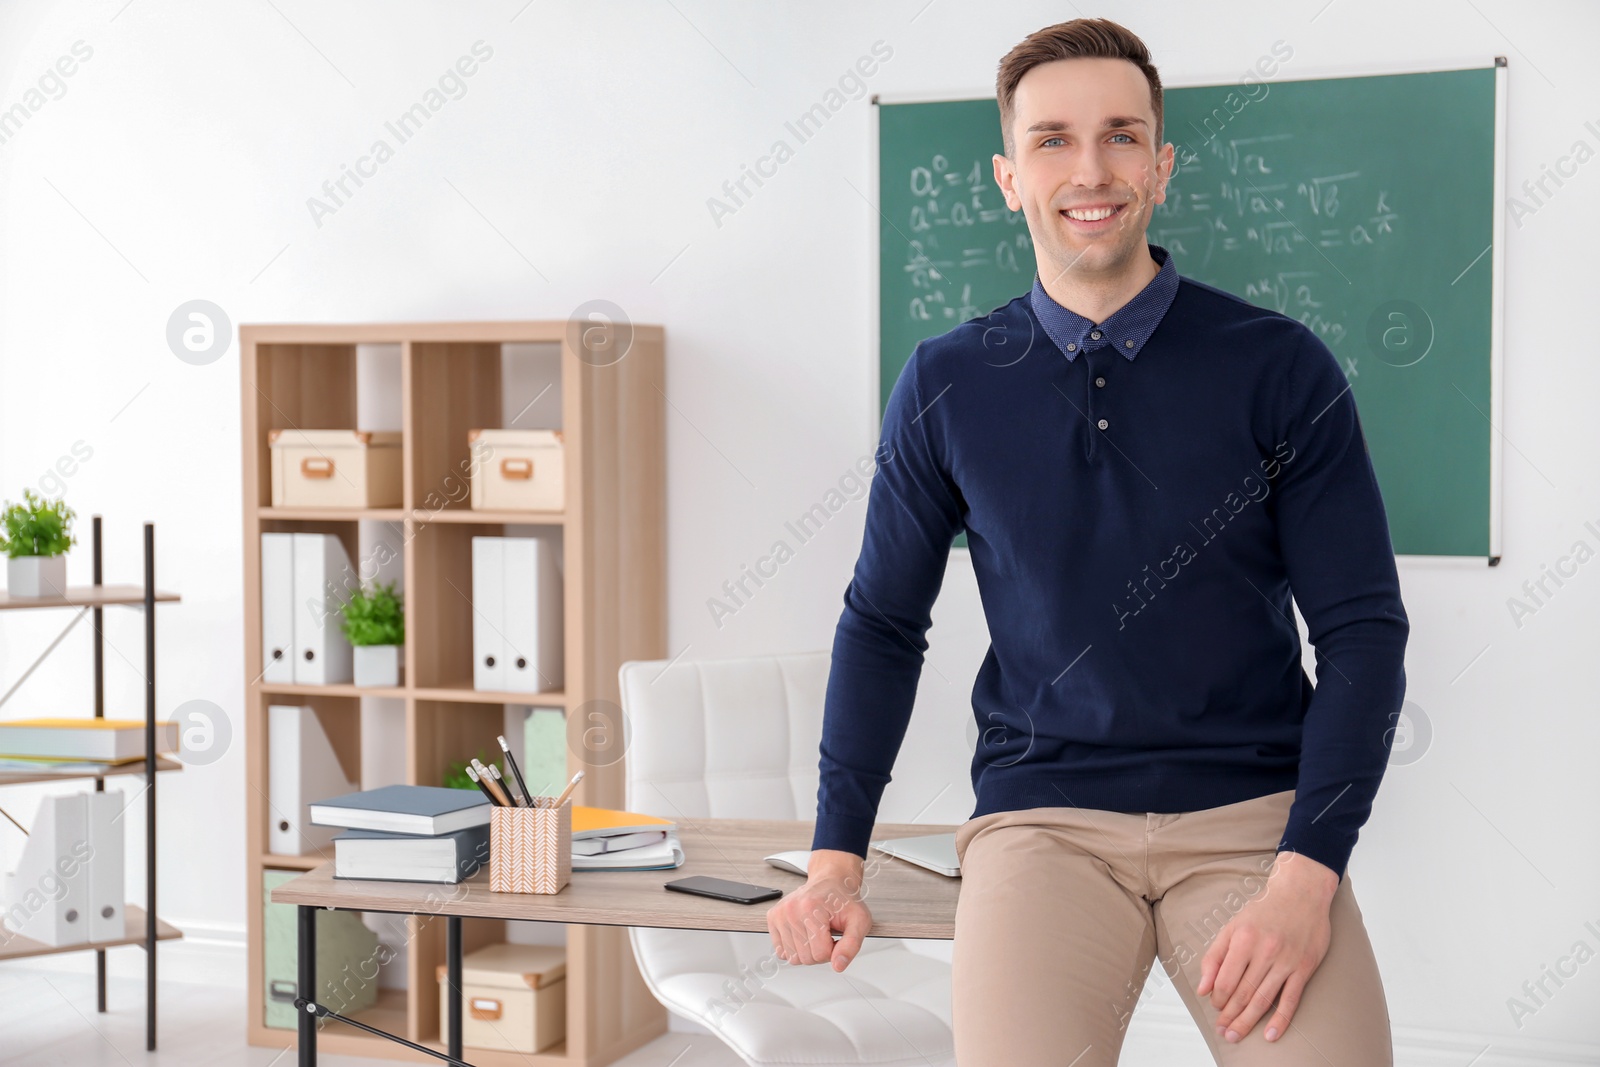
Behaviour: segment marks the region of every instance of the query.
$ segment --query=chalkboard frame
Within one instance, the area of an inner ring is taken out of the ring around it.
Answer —
[[[1499,566],[1503,553],[1504,445],[1503,397],[1505,302],[1505,243],[1507,172],[1508,59],[1497,54],[1488,61],[1476,60],[1423,66],[1363,67],[1325,67],[1301,73],[1294,78],[1271,78],[1270,84],[1403,74],[1421,74],[1494,68],[1493,158],[1492,171],[1494,213],[1492,218],[1489,389],[1489,455],[1488,552],[1486,556],[1396,554],[1398,564],[1426,567]],[[881,146],[880,105],[995,100],[992,90],[951,90],[872,94],[869,123],[872,215],[869,221],[869,255],[878,284],[871,305],[870,397],[875,416],[873,437],[876,441],[882,413],[882,286],[880,232]],[[1187,80],[1163,81],[1163,89],[1225,87],[1238,84],[1238,77],[1203,75]],[[968,555],[964,535],[952,545],[953,553]]]

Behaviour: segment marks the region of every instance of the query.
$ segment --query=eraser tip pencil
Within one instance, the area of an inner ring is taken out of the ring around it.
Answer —
[[[516,785],[521,794],[523,807],[531,807],[533,803],[531,793],[515,760],[505,736],[501,735],[497,739],[504,753],[507,766],[510,770]]]
[[[584,776],[584,770],[578,770],[566,787],[558,797],[552,807],[560,808]]]
[[[472,766],[466,767],[466,773],[469,778],[479,789],[492,805],[499,806],[499,802]]]

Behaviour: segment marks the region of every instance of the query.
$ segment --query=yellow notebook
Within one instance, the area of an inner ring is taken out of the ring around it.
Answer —
[[[572,838],[576,840],[651,830],[671,830],[676,824],[671,820],[648,815],[617,810],[574,805],[572,816]]]
[[[145,756],[145,721],[139,720],[80,718],[38,718],[0,722],[0,756],[87,760],[116,764]],[[155,722],[156,752],[172,752],[178,749],[177,723]]]

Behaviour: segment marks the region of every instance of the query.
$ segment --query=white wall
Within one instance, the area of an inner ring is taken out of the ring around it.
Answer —
[[[864,506],[852,503],[737,615],[715,626],[705,603],[874,445],[871,117],[866,100],[851,101],[734,215],[715,223],[705,203],[880,40],[894,49],[869,86],[883,93],[982,90],[1012,43],[1075,9],[1043,2],[730,3],[307,3],[187,5],[166,0],[0,7],[0,107],[8,107],[80,39],[94,54],[0,151],[0,492],[12,499],[80,441],[94,452],[65,485],[86,535],[70,564],[73,581],[88,580],[87,515],[107,516],[109,577],[137,578],[140,521],[158,523],[160,581],[186,598],[161,614],[159,677],[162,710],[203,698],[238,716],[242,703],[238,349],[207,367],[179,362],[165,343],[166,320],[179,303],[204,297],[238,322],[559,317],[598,297],[669,330],[670,644],[693,658],[827,647],[859,541]],[[1598,379],[1588,247],[1600,238],[1600,165],[1590,164],[1508,237],[1505,560],[1498,569],[1402,569],[1411,626],[1409,690],[1435,730],[1425,759],[1392,769],[1350,868],[1386,977],[1392,1016],[1408,1042],[1526,1062],[1600,1058],[1600,963],[1588,963],[1518,1029],[1505,1002],[1581,940],[1600,949],[1600,874],[1592,640],[1600,620],[1600,572],[1586,568],[1518,629],[1505,600],[1600,520],[1591,428]],[[1096,9],[1143,34],[1169,83],[1236,76],[1281,38],[1294,46],[1296,71],[1406,67],[1499,53],[1511,57],[1510,182],[1514,189],[1583,140],[1600,148],[1600,78],[1591,62],[1600,16],[1590,3],[1237,1],[1212,4],[1111,2]],[[987,641],[970,568],[954,561],[939,603],[919,712],[883,816],[957,822],[969,814],[967,695]],[[243,756],[237,747],[218,763],[163,780],[163,912],[206,929],[237,929],[244,919]],[[306,201],[359,156],[478,40],[494,50],[466,86],[335,212],[314,223]],[[77,632],[1,715],[84,711],[89,693],[87,632]],[[136,712],[142,656],[136,615],[115,613],[108,630],[113,711]],[[0,618],[0,688],[9,684],[66,619]],[[0,862],[13,862],[18,841],[0,829]]]

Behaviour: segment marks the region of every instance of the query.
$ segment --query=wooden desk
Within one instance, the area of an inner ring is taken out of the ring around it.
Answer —
[[[272,901],[299,906],[299,1064],[304,1067],[316,1065],[316,1019],[327,1011],[315,1002],[315,915],[319,908],[446,916],[446,957],[450,991],[445,1055],[368,1027],[363,1028],[451,1064],[462,1064],[460,1037],[461,917],[475,917],[604,925],[756,932],[766,932],[766,912],[775,902],[745,905],[663,890],[663,882],[703,874],[793,891],[805,878],[769,865],[761,857],[775,852],[810,849],[813,822],[730,819],[678,820],[678,834],[687,859],[679,868],[645,871],[577,871],[562,892],[549,895],[491,893],[486,869],[458,885],[334,879],[331,864],[325,864],[272,890]],[[873,913],[872,937],[953,940],[955,910],[960,881],[872,851],[865,864],[863,898]],[[955,826],[879,823],[874,830],[875,840],[954,831]]]

